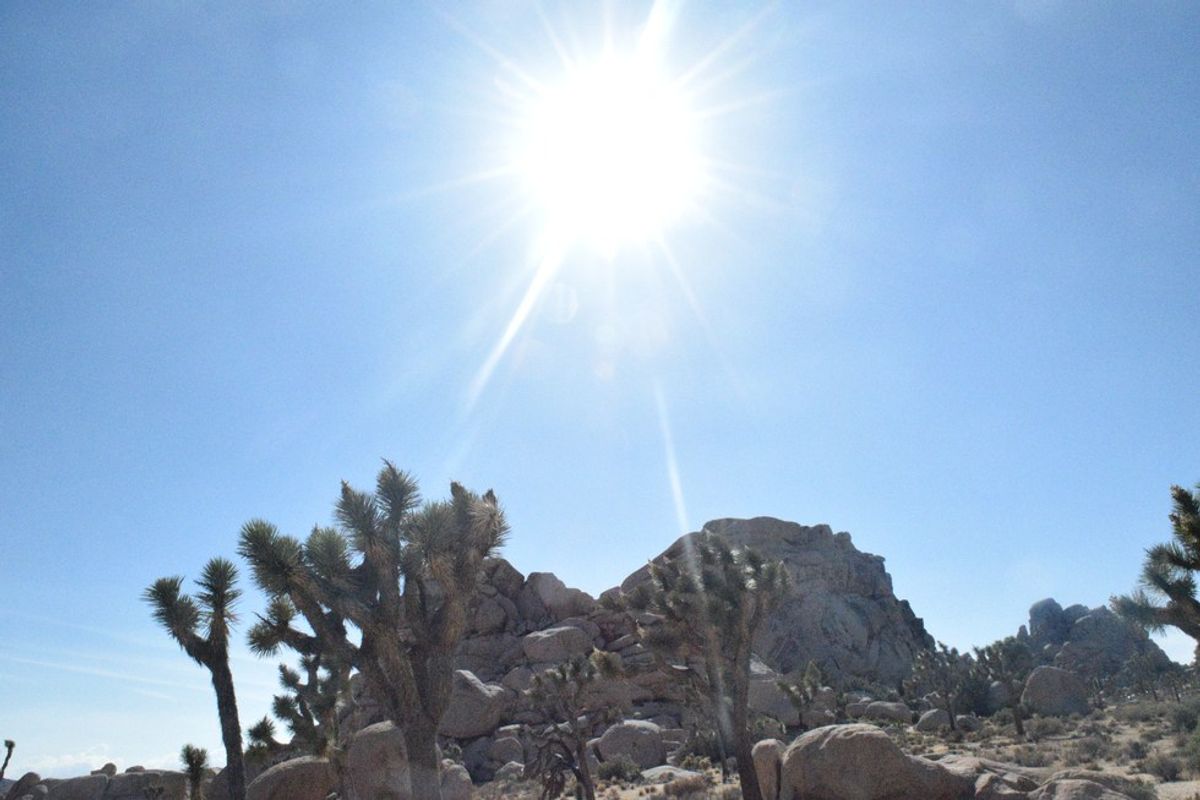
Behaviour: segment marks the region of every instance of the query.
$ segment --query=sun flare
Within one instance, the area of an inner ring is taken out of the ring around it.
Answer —
[[[657,237],[693,205],[704,184],[703,162],[697,150],[695,125],[682,93],[659,73],[652,59],[642,54],[626,57],[610,54],[587,66],[570,70],[562,82],[540,93],[528,118],[520,161],[521,172],[551,234],[566,241],[586,241],[611,251],[625,244]]]

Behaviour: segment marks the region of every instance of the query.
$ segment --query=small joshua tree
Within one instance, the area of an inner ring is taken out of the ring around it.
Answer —
[[[1033,653],[1023,640],[1011,636],[983,648],[976,648],[974,671],[981,680],[989,684],[998,683],[1003,686],[1007,698],[1006,705],[1011,710],[1017,735],[1023,737],[1025,733],[1022,716],[1021,697],[1023,686],[1034,665]]]
[[[744,800],[762,800],[752,757],[753,736],[750,725],[748,699],[752,640],[761,623],[779,602],[787,586],[787,574],[780,562],[769,561],[750,548],[733,548],[726,539],[707,531],[685,539],[681,553],[650,565],[650,581],[634,589],[627,601],[631,609],[655,613],[662,622],[639,629],[642,642],[654,656],[661,670],[683,682],[685,691],[702,698],[714,725],[722,755],[733,749]]]
[[[541,780],[543,800],[559,797],[565,787],[568,775],[573,775],[585,800],[595,800],[595,786],[588,759],[586,747],[598,722],[613,722],[620,712],[595,691],[600,680],[619,677],[621,670],[618,657],[614,654],[594,650],[589,657],[577,657],[535,676],[528,694],[533,706],[551,721],[550,725],[531,731],[535,753],[525,770],[525,778]]]
[[[800,726],[802,730],[807,727],[804,718],[805,712],[817,708],[817,700],[824,683],[824,678],[819,666],[814,660],[810,660],[807,665],[799,683],[794,684],[786,681],[779,681],[778,685],[795,708],[800,718]]]
[[[206,749],[197,747],[187,743],[181,750],[181,759],[189,785],[189,800],[202,800],[202,785],[208,765],[208,754]]]
[[[274,723],[269,717],[265,716],[247,730],[247,740],[249,744],[245,753],[247,760],[252,760],[259,764],[266,764],[273,755],[283,749],[284,745],[275,738],[276,728]]]
[[[15,742],[10,739],[4,740],[4,745],[6,752],[4,760],[2,765],[0,765],[0,779],[3,779],[4,774],[11,759],[12,754],[15,747]]]
[[[436,746],[437,728],[451,696],[454,652],[466,628],[481,562],[501,546],[509,530],[493,492],[477,495],[454,482],[449,501],[421,503],[416,480],[386,461],[372,494],[356,491],[344,482],[335,510],[339,528],[315,528],[304,542],[282,534],[271,524],[258,519],[244,525],[238,550],[250,563],[257,583],[269,596],[299,613],[313,632],[309,638],[289,622],[279,625],[262,644],[295,647],[296,643],[310,643],[315,651],[363,674],[367,691],[403,733],[411,768],[411,789],[414,800],[440,800],[439,763]],[[351,637],[349,625],[357,628],[361,636]]]
[[[938,707],[946,711],[949,716],[951,730],[957,730],[955,718],[961,706],[962,698],[969,690],[973,675],[973,660],[969,654],[962,654],[939,641],[933,649],[919,651],[914,660],[911,674],[905,685],[906,692],[918,696],[933,693]]]
[[[1116,613],[1153,631],[1159,631],[1174,626],[1200,643],[1200,602],[1196,598],[1197,586],[1195,573],[1200,571],[1200,483],[1194,493],[1181,486],[1171,486],[1173,509],[1169,516],[1174,540],[1147,549],[1139,587],[1133,594],[1111,598],[1111,606]]]
[[[245,800],[245,777],[240,726],[233,680],[229,664],[229,632],[237,617],[233,609],[241,593],[236,587],[237,569],[230,560],[215,557],[206,564],[197,582],[202,590],[195,599],[182,593],[183,578],[179,576],[161,578],[145,590],[143,597],[152,607],[154,617],[192,659],[209,670],[216,697],[223,742],[226,753],[226,767],[230,796],[234,800]],[[197,630],[202,626],[206,629],[203,636]]]

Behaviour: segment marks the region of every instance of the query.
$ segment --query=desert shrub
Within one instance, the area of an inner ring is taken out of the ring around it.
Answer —
[[[710,729],[696,729],[689,734],[679,751],[680,757],[694,756],[708,760],[711,764],[719,764],[721,760],[720,748],[716,734]]]
[[[690,753],[682,757],[679,761],[680,768],[696,772],[703,772],[709,769],[713,766],[713,761],[706,756]]]
[[[641,779],[641,769],[627,756],[622,755],[600,763],[597,772],[599,779],[623,783],[631,783]]]
[[[1192,699],[1183,703],[1172,705],[1167,714],[1168,719],[1175,731],[1191,732],[1195,730],[1200,719],[1200,700]]]
[[[1164,704],[1150,701],[1138,701],[1119,706],[1115,709],[1114,714],[1118,719],[1128,723],[1137,723],[1146,722],[1157,719],[1163,716],[1165,712]]]
[[[1038,741],[1050,736],[1061,735],[1066,731],[1066,725],[1061,719],[1050,717],[1035,717],[1026,722],[1026,729],[1029,740]]]
[[[1121,791],[1132,800],[1158,800],[1158,795],[1154,785],[1145,781],[1137,780],[1135,781],[1130,781],[1122,786]]]
[[[1048,752],[1043,748],[1038,748],[1031,745],[1025,745],[1015,749],[1012,753],[1012,760],[1019,765],[1029,767],[1041,767],[1049,765],[1054,760]]]
[[[1147,746],[1142,742],[1138,740],[1131,740],[1126,742],[1123,748],[1123,755],[1130,760],[1140,760],[1146,758],[1149,753]]]
[[[1176,757],[1160,753],[1156,753],[1145,759],[1142,764],[1142,770],[1157,777],[1163,781],[1176,781],[1182,773],[1183,766],[1180,760]]]
[[[663,788],[663,792],[667,797],[688,798],[696,798],[703,797],[709,786],[709,782],[704,775],[694,775],[674,779],[666,784]]]

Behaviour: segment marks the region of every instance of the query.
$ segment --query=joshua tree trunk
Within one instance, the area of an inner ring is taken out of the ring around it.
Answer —
[[[246,787],[240,724],[232,676],[228,663],[227,653],[214,659],[209,665],[212,677],[212,682],[216,695],[223,742],[226,753],[226,768],[230,797],[234,800],[244,800],[246,793]]]
[[[748,681],[741,675],[733,676],[733,699],[731,712],[732,734],[734,740],[738,774],[741,786],[742,800],[763,800],[752,756],[753,743],[748,718]],[[748,658],[746,674],[748,675]]]
[[[436,731],[425,724],[418,723],[406,728],[404,734],[410,769],[410,783],[413,800],[441,800],[440,783],[440,764],[438,760],[436,746]]]
[[[1021,709],[1019,703],[1011,706],[1017,735],[1023,737],[1025,736],[1025,730],[1022,718]]]
[[[4,745],[6,750],[6,754],[2,765],[0,765],[0,779],[3,779],[4,774],[10,761],[12,753],[15,747],[15,742],[12,740],[5,740]]]
[[[590,772],[590,767],[585,743],[582,737],[577,735],[576,739],[577,743],[575,755],[577,766],[577,779],[582,789],[585,800],[595,800],[594,782]]]

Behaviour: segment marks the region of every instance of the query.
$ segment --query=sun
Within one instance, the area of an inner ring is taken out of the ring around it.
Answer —
[[[628,244],[657,238],[695,206],[705,183],[703,161],[697,149],[695,115],[688,109],[684,94],[658,71],[654,58],[641,52],[629,55],[608,53],[592,63],[570,67],[558,84],[547,86],[533,99],[523,131],[518,167],[549,234],[561,241],[591,243],[610,253]]]

